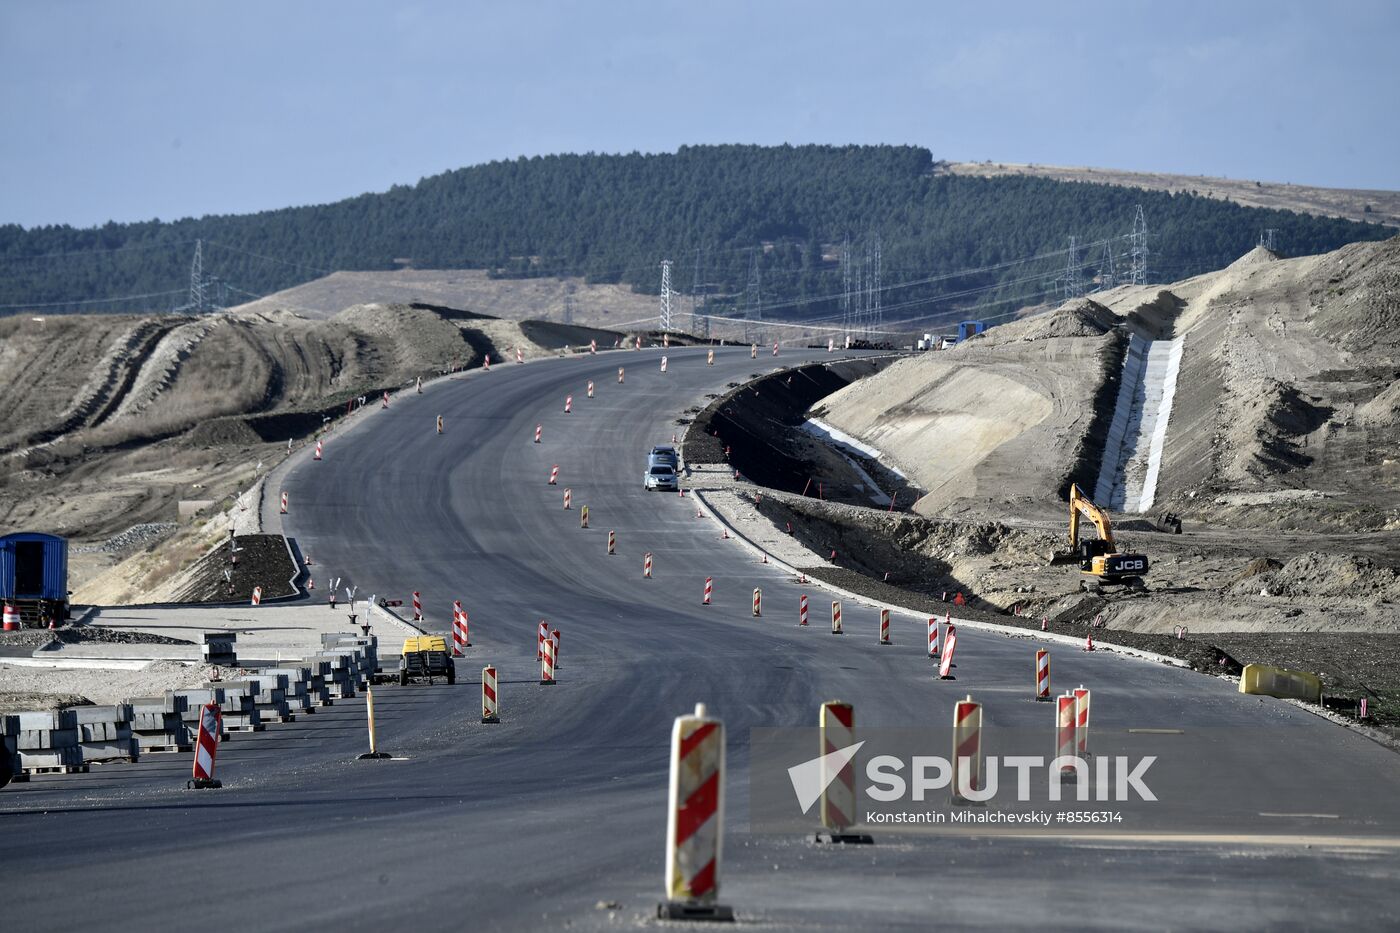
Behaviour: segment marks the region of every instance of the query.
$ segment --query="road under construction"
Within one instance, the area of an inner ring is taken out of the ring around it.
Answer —
[[[647,492],[638,481],[646,450],[681,430],[676,418],[732,384],[777,367],[850,355],[786,349],[778,360],[742,348],[672,349],[583,354],[443,377],[358,420],[314,458],[308,447],[270,474],[261,519],[362,593],[420,594],[428,625],[446,634],[454,599],[470,614],[471,640],[455,682],[375,688],[377,743],[388,759],[359,760],[366,748],[364,703],[341,702],[307,719],[227,742],[218,751],[219,789],[187,790],[188,757],[164,756],[8,787],[0,801],[0,824],[11,841],[3,911],[31,928],[70,928],[98,917],[108,930],[199,924],[302,930],[314,909],[315,925],[366,928],[608,929],[652,921],[668,895],[668,808],[672,737],[724,791],[709,801],[705,823],[724,844],[712,868],[721,901],[739,921],[806,930],[898,927],[1126,929],[1393,925],[1400,863],[1400,782],[1392,752],[1291,702],[1239,693],[1235,684],[1127,652],[1085,651],[1077,639],[998,630],[948,614],[957,631],[956,658],[929,658],[926,615],[892,608],[888,644],[881,644],[879,605],[802,579],[749,545],[696,495]],[[873,845],[816,844],[819,814],[780,814],[799,829],[774,830],[775,780],[764,730],[815,730],[825,704],[838,699],[855,711],[854,737],[928,729],[941,756],[965,748],[975,713],[980,757],[1058,753],[1063,711],[1038,699],[1036,650],[1050,651],[1056,692],[1080,683],[1093,690],[1093,759],[1153,758],[1152,803],[1067,802],[1075,811],[1124,811],[1124,821],[1101,825],[903,824],[854,825]],[[540,619],[564,635],[549,689],[541,686]],[[482,723],[480,668],[491,665],[499,722]],[[842,602],[843,637],[832,637],[824,604]],[[800,595],[811,598],[812,625],[798,626]]]

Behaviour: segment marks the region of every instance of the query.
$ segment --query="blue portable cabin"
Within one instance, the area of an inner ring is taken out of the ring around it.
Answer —
[[[958,343],[962,343],[970,336],[983,333],[985,329],[984,322],[977,320],[969,320],[958,323]]]
[[[66,537],[34,532],[19,532],[0,536],[0,596],[17,606],[25,624],[39,624],[47,618],[64,619],[68,613],[68,543]]]

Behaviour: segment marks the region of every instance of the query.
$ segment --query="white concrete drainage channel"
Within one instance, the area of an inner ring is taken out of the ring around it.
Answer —
[[[1148,511],[1153,504],[1184,344],[1184,337],[1154,341],[1132,334],[1124,363],[1122,378],[1094,496],[1095,502],[1104,507],[1124,512],[1141,513]]]

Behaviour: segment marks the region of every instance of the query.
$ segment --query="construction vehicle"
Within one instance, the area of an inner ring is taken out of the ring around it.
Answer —
[[[455,684],[455,663],[450,654],[444,637],[424,635],[405,638],[399,664],[399,684],[406,687],[411,680],[426,680],[431,685],[434,677],[443,677],[448,684]]]
[[[1077,484],[1071,484],[1069,501],[1070,511],[1069,554],[1057,555],[1053,563],[1077,562],[1086,579],[1081,580],[1081,589],[1095,591],[1105,584],[1121,584],[1141,587],[1141,576],[1148,571],[1148,560],[1145,555],[1118,552],[1108,515],[1079,491]],[[1079,527],[1081,512],[1096,527],[1098,539],[1080,540]]]

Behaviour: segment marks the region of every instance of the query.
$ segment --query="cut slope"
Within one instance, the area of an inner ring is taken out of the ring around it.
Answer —
[[[1047,316],[1003,325],[950,351],[928,352],[902,360],[880,375],[856,383],[824,400],[813,414],[882,451],[926,493],[914,509],[928,516],[1004,504],[1008,499],[1053,501],[1070,480],[1092,485],[1098,458],[1085,459],[1085,450],[1102,444],[1106,426],[1096,415],[1096,400],[1106,383],[1114,384],[1125,337],[1108,323],[1113,319],[1102,306],[1087,302],[1068,305]]]
[[[387,305],[355,305],[327,318],[310,318],[280,310],[250,311],[197,318],[181,316],[136,317],[70,316],[40,322],[16,317],[0,319],[0,385],[20,404],[10,409],[0,432],[0,520],[5,527],[34,527],[82,538],[104,537],[143,522],[176,521],[178,500],[216,501],[247,485],[258,462],[270,465],[286,450],[289,439],[310,435],[355,398],[412,383],[415,378],[480,363],[486,352],[502,363],[519,348],[529,358],[554,351],[526,339],[517,322],[467,314],[452,309]]]

